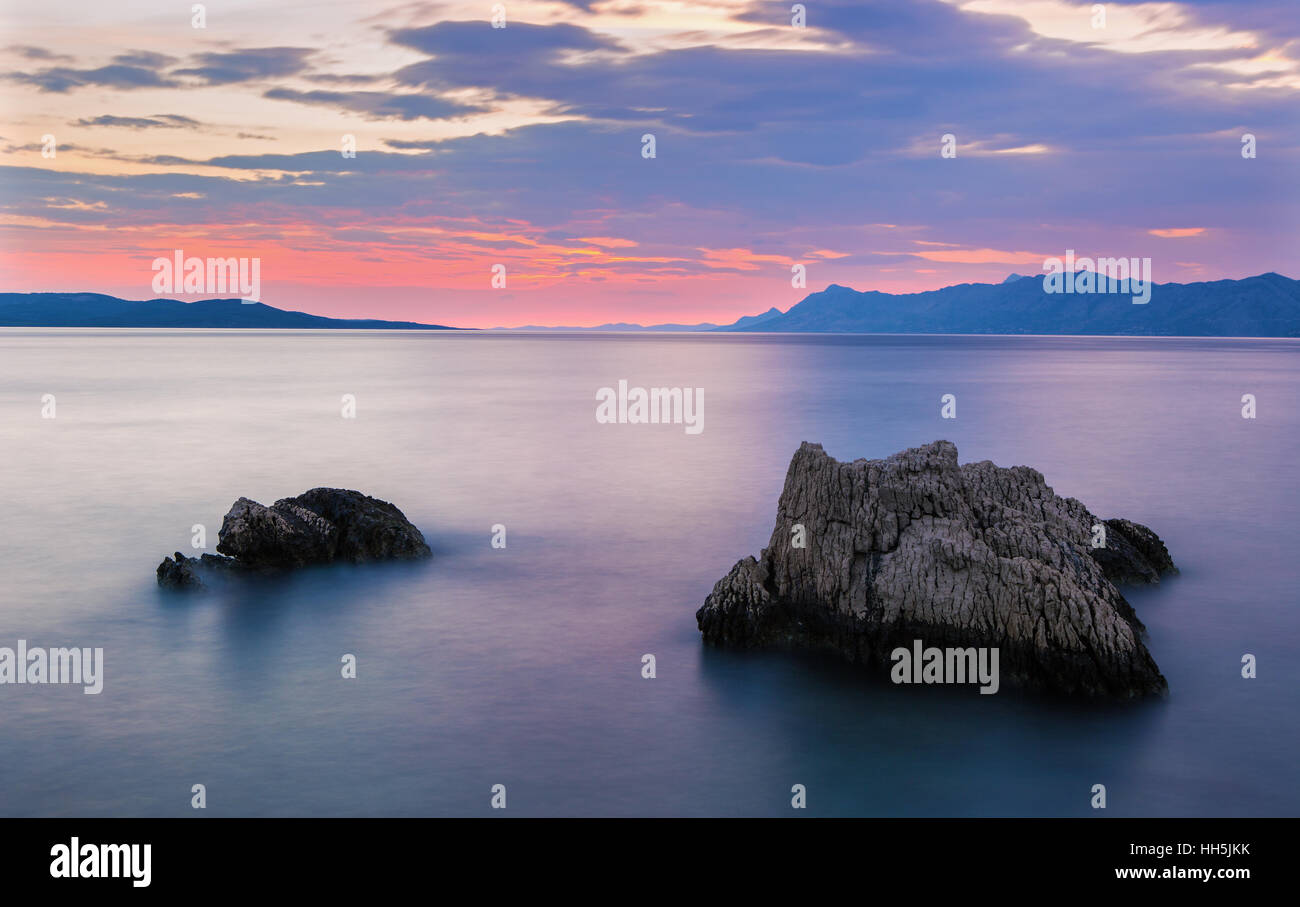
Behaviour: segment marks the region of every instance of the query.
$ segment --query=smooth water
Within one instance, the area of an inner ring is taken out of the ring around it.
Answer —
[[[191,815],[191,785],[206,784],[208,815],[488,815],[491,786],[506,784],[508,815],[790,815],[791,785],[806,784],[810,815],[1089,815],[1092,784],[1108,786],[1108,815],[1296,815],[1300,810],[1297,575],[1300,505],[1300,343],[1289,341],[1046,338],[25,330],[0,330],[0,567],[0,645],[104,647],[104,692],[92,697],[76,686],[0,686],[0,813],[22,815]],[[1172,692],[1166,702],[1088,707],[1002,689],[895,687],[824,656],[705,649],[693,613],[735,561],[767,543],[788,460],[801,440],[819,441],[837,458],[877,457],[939,438],[955,441],[962,459],[1036,466],[1057,492],[1081,498],[1094,512],[1146,522],[1164,538],[1183,574],[1153,588],[1129,591]],[[205,524],[211,551],[223,514],[240,494],[268,503],[319,485],[351,487],[396,503],[423,531],[437,555],[431,562],[317,569],[195,596],[157,589],[153,569],[164,555],[190,546],[192,524]],[[704,427],[597,424],[595,390],[624,378],[633,386],[704,387]],[[957,395],[958,419],[940,419],[940,396]],[[1258,678],[1239,676],[1243,653],[1258,657]],[[340,677],[344,653],[358,657],[358,679]],[[642,654],[657,656],[657,678],[641,679]],[[1258,419],[1241,418],[1244,393],[1257,396]],[[493,524],[507,526],[507,548],[490,547]],[[341,418],[342,395],[356,395],[357,418]],[[42,394],[55,394],[56,418],[42,419]]]

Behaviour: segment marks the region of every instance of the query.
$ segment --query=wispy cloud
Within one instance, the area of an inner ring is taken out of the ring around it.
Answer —
[[[107,127],[137,129],[164,128],[171,129],[196,129],[202,124],[191,118],[175,114],[156,114],[148,117],[131,117],[104,115],[76,120],[73,125],[84,127]]]
[[[303,72],[309,65],[308,61],[314,52],[312,48],[290,47],[266,47],[223,52],[199,53],[192,58],[195,65],[175,70],[172,75],[195,77],[210,85],[228,85],[236,83],[266,80],[271,78],[288,76]]]
[[[367,119],[436,120],[483,112],[488,108],[480,106],[457,103],[426,94],[404,94],[368,91],[339,92],[322,90],[300,91],[284,88],[275,88],[265,92],[264,97],[332,108],[336,110],[359,114]]]

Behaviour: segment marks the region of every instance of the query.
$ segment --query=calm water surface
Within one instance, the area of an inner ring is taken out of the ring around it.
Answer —
[[[515,815],[788,815],[791,784],[806,784],[813,815],[1087,815],[1092,784],[1107,784],[1110,815],[1294,815],[1300,812],[1297,553],[1300,548],[1300,343],[1286,341],[1012,338],[31,330],[0,330],[0,568],[0,645],[104,647],[105,692],[93,697],[72,686],[0,686],[0,813],[8,815],[188,815],[191,784],[206,784],[210,815],[483,815],[499,782]],[[941,437],[956,442],[962,459],[1031,465],[1096,512],[1147,522],[1165,539],[1183,575],[1129,595],[1150,631],[1149,646],[1171,685],[1168,701],[1125,707],[1085,707],[1004,692],[894,688],[830,659],[785,653],[727,653],[702,648],[693,615],[715,581],[768,540],[789,456],[806,439],[840,458],[879,457]],[[423,530],[437,556],[427,564],[324,568],[192,597],[158,590],[153,570],[164,554],[189,547],[193,523],[205,524],[212,547],[224,512],[239,494],[269,503],[319,485],[352,487],[394,502]],[[624,378],[632,385],[704,387],[706,427],[596,424],[595,390]],[[1239,678],[1242,653],[1258,656],[1259,678]],[[957,395],[958,419],[940,420],[940,396]],[[357,655],[359,678],[340,679],[342,654]],[[1242,394],[1257,395],[1259,418],[1241,419]],[[656,654],[658,678],[640,678],[642,654]],[[40,418],[42,394],[57,396],[57,419]],[[341,395],[356,395],[357,419],[340,418]],[[496,523],[508,527],[505,551],[488,544]]]

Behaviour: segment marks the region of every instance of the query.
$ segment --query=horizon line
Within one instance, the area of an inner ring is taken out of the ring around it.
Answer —
[[[369,321],[416,325],[427,328],[467,331],[532,333],[574,331],[608,333],[654,332],[659,333],[709,333],[718,328],[730,327],[742,318],[752,318],[775,310],[782,316],[813,295],[838,288],[862,294],[869,293],[898,297],[916,296],[964,286],[1004,286],[1012,276],[1024,280],[1050,277],[1051,273],[1025,274],[1011,272],[1001,282],[969,281],[943,285],[935,288],[904,293],[863,289],[832,282],[820,290],[813,290],[784,310],[774,305],[759,313],[744,315],[729,323],[697,322],[693,325],[682,322],[661,322],[648,324],[623,321],[604,321],[589,325],[550,325],[534,323],[514,326],[468,327],[372,316],[324,315],[297,309],[282,309],[263,300],[247,301],[240,297],[213,296],[191,299],[158,296],[141,299],[131,299],[96,290],[0,290],[0,295],[55,296],[89,295],[136,303],[171,302],[188,305],[210,302],[238,303],[242,305],[261,305],[279,312],[337,321]],[[1297,280],[1274,269],[1238,278],[1227,277],[1183,283],[1171,281],[1162,284],[1152,281],[1151,286],[1188,286],[1228,281],[1240,281],[1273,275],[1288,280]],[[977,334],[969,336],[1176,336],[1172,335],[1138,335],[1092,334],[1042,335],[1014,334],[1004,335]],[[215,330],[311,330],[307,328],[207,328],[195,327],[178,329]],[[701,330],[653,330],[667,324],[681,325],[685,328],[706,325],[712,326]],[[782,333],[875,334],[875,332],[786,332],[770,331],[765,333]],[[600,330],[612,325],[628,325],[622,330]],[[920,332],[911,332],[897,336],[929,336]],[[1072,274],[1097,270],[1076,268]],[[117,328],[122,329],[170,329],[166,328]],[[932,336],[963,336],[940,333]],[[91,330],[100,326],[81,326]]]

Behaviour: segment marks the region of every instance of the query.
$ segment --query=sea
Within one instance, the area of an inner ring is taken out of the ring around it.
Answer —
[[[79,685],[0,685],[0,814],[7,816],[190,816],[200,790],[206,816],[493,816],[554,816],[1293,816],[1300,812],[1300,601],[1300,340],[721,334],[2,329],[0,333],[0,646],[103,648],[102,692],[87,695]],[[1181,574],[1126,594],[1150,632],[1146,643],[1169,682],[1169,698],[1135,703],[1076,702],[1003,688],[901,686],[823,653],[718,650],[703,645],[693,616],[718,578],[769,540],[789,459],[802,441],[820,442],[837,459],[878,458],[941,438],[957,444],[960,460],[1029,465],[1096,513],[1144,522],[1164,538]],[[189,594],[158,588],[154,568],[168,553],[214,551],[223,515],[240,495],[268,504],[318,486],[353,488],[394,503],[422,530],[435,555],[428,562],[316,567]],[[702,426],[599,422],[597,394],[619,385],[700,389]],[[807,808],[791,808],[799,784]]]

